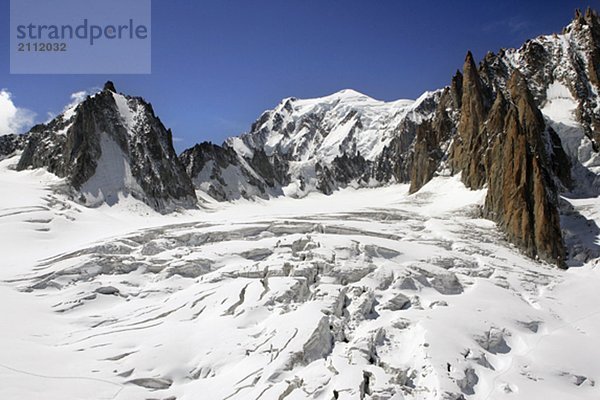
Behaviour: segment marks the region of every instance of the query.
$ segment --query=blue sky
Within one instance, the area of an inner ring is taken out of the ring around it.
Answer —
[[[233,0],[198,1],[178,0],[152,0],[152,75],[9,75],[9,0],[0,0],[0,24],[5,31],[0,37],[0,87],[10,91],[15,105],[36,112],[36,122],[43,122],[49,113],[57,113],[69,102],[71,93],[100,86],[108,79],[113,80],[118,90],[129,94],[142,96],[152,103],[156,112],[178,139],[176,146],[179,151],[201,141],[208,140],[219,143],[227,137],[245,132],[264,110],[272,108],[284,97],[318,97],[346,88],[352,88],[378,99],[416,98],[424,91],[445,87],[456,69],[461,68],[466,51],[470,49],[478,60],[489,50],[519,46],[527,39],[544,33],[559,32],[572,18],[574,9],[590,6],[600,10],[600,0],[590,1],[523,1],[507,0],[490,2],[456,1],[348,0],[257,0],[253,1]]]

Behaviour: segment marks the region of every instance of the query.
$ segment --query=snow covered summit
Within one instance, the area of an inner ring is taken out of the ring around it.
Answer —
[[[346,187],[375,186],[385,183],[406,181],[409,175],[407,153],[416,132],[416,127],[431,114],[435,105],[435,99],[440,93],[427,93],[417,100],[379,101],[352,90],[346,89],[328,96],[312,99],[285,98],[275,109],[264,112],[245,135],[229,138],[221,147],[204,143],[185,151],[180,157],[197,188],[220,200],[285,195],[292,197],[302,197],[314,191],[329,193],[337,189]]]

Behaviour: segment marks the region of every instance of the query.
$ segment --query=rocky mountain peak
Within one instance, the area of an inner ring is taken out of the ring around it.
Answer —
[[[462,179],[466,186],[472,188],[481,188],[485,182],[485,176],[483,168],[483,154],[487,140],[480,129],[485,119],[486,111],[486,102],[482,82],[472,54],[469,50],[466,56],[463,69],[462,90],[460,117],[458,128],[458,135],[452,149],[452,166],[455,171],[463,171]]]
[[[519,111],[519,114],[521,118],[520,122],[527,135],[531,137],[539,136],[541,131],[543,131],[545,127],[545,123],[542,114],[538,108],[531,93],[525,76],[518,70],[514,70],[509,80],[507,88],[513,102]]]
[[[485,211],[488,217],[498,222],[511,241],[523,249],[528,255],[546,260],[564,267],[565,253],[558,211],[558,194],[552,178],[553,173],[551,155],[547,154],[546,129],[542,115],[536,106],[523,74],[516,70],[510,76],[508,87],[512,101],[508,104],[502,93],[498,93],[485,127],[491,132],[499,132],[492,140],[486,155],[486,170],[488,193],[486,200]]]
[[[589,7],[583,13],[580,9],[576,9],[574,18],[573,23],[575,27],[579,29],[584,26],[588,26],[594,30],[598,25],[600,20],[597,11]]]
[[[465,59],[463,66],[463,73],[466,74],[469,72],[466,72],[475,69],[476,71],[477,67],[472,53],[469,49],[466,54]]]
[[[104,85],[103,90],[105,91],[109,91],[115,93],[117,93],[113,82],[109,80]]]
[[[71,189],[74,198],[87,206],[95,206],[105,203],[116,204],[122,196],[133,196],[160,212],[167,212],[180,207],[189,208],[197,206],[193,186],[178,158],[173,147],[171,134],[154,114],[152,107],[141,98],[117,94],[113,85],[109,80],[104,90],[86,98],[81,104],[72,107],[46,124],[34,127],[26,136],[26,144],[17,166],[19,170],[30,168],[44,168],[60,177],[65,178]]]
[[[512,98],[516,99],[520,97],[525,97],[525,100],[533,102],[532,97],[530,100],[530,93],[526,79],[522,73],[517,69],[512,71],[509,79],[507,88]]]

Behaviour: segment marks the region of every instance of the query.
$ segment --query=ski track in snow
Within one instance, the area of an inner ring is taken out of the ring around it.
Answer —
[[[437,177],[417,194],[408,196],[406,186],[340,191],[331,196],[313,194],[301,200],[283,198],[266,201],[207,204],[207,209],[162,217],[131,198],[122,198],[114,207],[85,208],[60,195],[60,180],[42,171],[13,172],[10,167],[16,159],[0,161],[0,186],[6,188],[0,211],[0,241],[4,258],[0,288],[3,328],[0,332],[0,398],[87,399],[379,399],[598,399],[600,319],[597,290],[600,280],[595,257],[565,272],[526,258],[505,242],[492,223],[477,216],[486,191],[466,191],[458,177]],[[599,213],[593,201],[572,200],[573,207],[591,221]]]

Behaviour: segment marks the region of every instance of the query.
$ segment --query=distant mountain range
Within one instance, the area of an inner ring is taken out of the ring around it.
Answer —
[[[27,134],[0,136],[0,159],[21,151],[17,169],[44,168],[67,181],[74,198],[89,206],[115,202],[123,195],[131,195],[163,213],[182,208],[198,208],[197,190],[219,201],[280,196],[301,197],[316,191],[327,194],[344,187],[372,187],[407,182],[414,193],[436,175],[460,174],[465,186],[474,189],[487,188],[487,197],[482,213],[501,227],[509,240],[529,255],[563,267],[570,256],[561,227],[561,194],[590,195],[599,194],[600,157],[600,19],[595,11],[577,12],[574,19],[562,32],[529,40],[519,49],[501,49],[497,54],[489,52],[478,65],[468,51],[462,73],[457,71],[446,88],[423,94],[419,99],[382,102],[352,90],[344,90],[326,97],[306,100],[290,98],[260,116],[248,133],[227,139],[222,145],[203,142],[176,156],[171,135],[145,100],[118,93],[111,81],[100,91],[47,123],[33,127]]]

